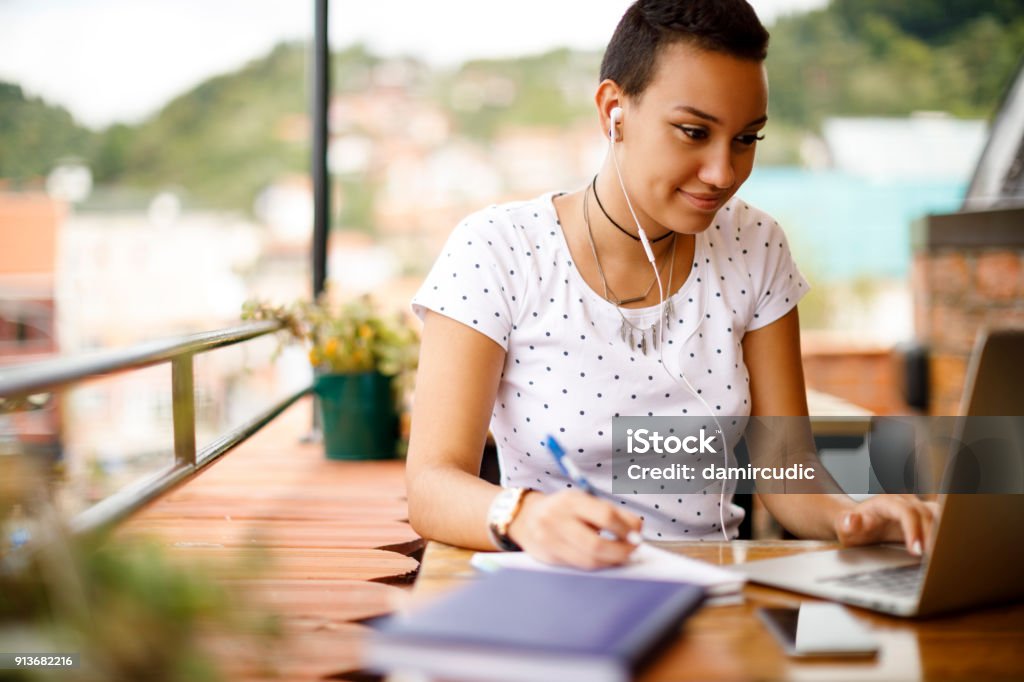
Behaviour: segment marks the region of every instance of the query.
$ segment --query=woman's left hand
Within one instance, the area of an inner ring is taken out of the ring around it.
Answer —
[[[910,553],[920,557],[924,551],[931,551],[932,528],[938,516],[939,510],[937,502],[925,502],[911,495],[880,494],[858,504],[852,508],[837,515],[834,521],[834,527],[839,541],[845,546],[851,546],[890,542],[903,542]]]

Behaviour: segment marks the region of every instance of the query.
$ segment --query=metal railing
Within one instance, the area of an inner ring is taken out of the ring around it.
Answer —
[[[246,422],[224,434],[197,452],[195,432],[194,355],[242,342],[280,330],[278,322],[254,322],[231,328],[139,344],[130,348],[101,351],[73,357],[58,358],[0,370],[0,398],[10,400],[53,391],[91,379],[143,368],[167,362],[171,364],[172,380],[174,463],[168,467],[126,486],[75,516],[70,523],[72,533],[86,534],[112,526],[178,485],[194,476],[255,433],[312,389],[308,386],[286,397]]]

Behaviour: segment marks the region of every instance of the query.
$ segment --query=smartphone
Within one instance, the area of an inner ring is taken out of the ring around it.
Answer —
[[[797,608],[764,607],[757,610],[758,616],[782,647],[789,657],[871,657],[877,654],[880,646],[870,632],[838,604],[808,602]]]

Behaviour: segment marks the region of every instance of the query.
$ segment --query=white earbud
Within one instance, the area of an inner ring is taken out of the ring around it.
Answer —
[[[609,136],[610,141],[614,144],[615,140],[615,127],[617,123],[621,122],[623,111],[621,107],[615,106],[610,113]]]
[[[626,199],[627,204],[636,224],[640,241],[647,257],[655,271],[656,278],[660,281],[655,261],[655,257],[649,240],[634,211],[624,185],[618,165],[617,159],[613,150],[612,157],[623,194]],[[615,126],[622,121],[623,115],[623,111],[621,107],[616,106],[610,111],[609,136],[610,144],[613,146],[616,140],[615,131]]]

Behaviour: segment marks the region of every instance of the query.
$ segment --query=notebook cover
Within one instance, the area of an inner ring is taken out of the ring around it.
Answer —
[[[680,625],[684,618],[698,607],[705,596],[702,587],[680,583],[572,575],[508,569],[486,575],[421,610],[384,619],[373,639],[391,644],[405,643],[476,651],[489,650],[497,652],[602,659],[630,669]]]

